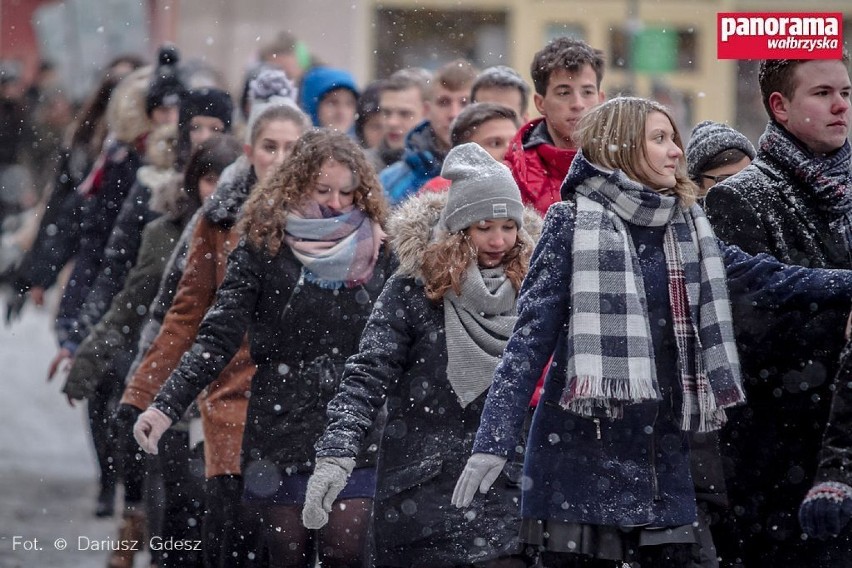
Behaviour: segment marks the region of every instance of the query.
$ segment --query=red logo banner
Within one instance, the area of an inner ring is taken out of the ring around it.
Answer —
[[[783,13],[717,13],[717,58],[722,59],[840,59],[842,55],[843,41],[842,25],[843,21],[842,13],[787,12]]]

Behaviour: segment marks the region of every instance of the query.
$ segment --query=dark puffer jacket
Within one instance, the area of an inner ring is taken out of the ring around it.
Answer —
[[[322,431],[325,406],[335,392],[345,359],[357,349],[358,338],[373,305],[395,264],[390,255],[382,251],[371,281],[361,286],[336,290],[323,288],[300,280],[303,267],[286,245],[273,257],[242,241],[229,256],[225,275],[212,306],[204,317],[194,344],[155,398],[153,405],[175,420],[179,419],[195,397],[216,378],[241,345],[244,335],[248,330],[251,357],[258,369],[252,379],[242,451],[243,470],[247,486],[253,485],[252,471],[262,471],[270,463],[287,472],[312,470],[314,457],[313,443]],[[371,446],[361,453],[358,464],[362,466],[374,463],[376,448]]]
[[[363,436],[383,402],[387,400],[387,423],[380,447],[374,516],[377,565],[411,566],[417,563],[432,566],[466,565],[514,553],[519,526],[517,469],[506,468],[491,491],[468,511],[452,507],[450,500],[454,487],[470,453],[485,398],[485,393],[463,408],[447,378],[447,359],[443,304],[428,301],[419,274],[423,249],[429,244],[431,232],[448,194],[425,193],[411,198],[398,209],[389,223],[394,249],[400,260],[400,269],[387,283],[364,331],[358,353],[348,359],[340,392],[329,405],[329,426],[317,445],[317,456],[351,457],[366,446]],[[528,208],[525,225],[536,237],[542,221],[534,211]]]

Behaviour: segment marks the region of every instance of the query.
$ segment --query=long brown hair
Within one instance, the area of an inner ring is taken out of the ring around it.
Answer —
[[[443,238],[429,245],[424,251],[421,270],[426,294],[431,301],[440,302],[448,290],[452,289],[458,296],[468,268],[471,262],[477,262],[477,252],[468,235],[467,229],[456,233],[448,234]],[[529,268],[529,261],[533,248],[533,243],[527,233],[519,229],[515,245],[507,253],[503,260],[504,271],[516,291],[520,289],[521,283]]]
[[[590,163],[612,170],[619,169],[632,179],[648,186],[649,182],[642,173],[640,158],[644,155],[647,159],[645,140],[645,128],[647,116],[654,112],[659,112],[668,118],[674,131],[674,141],[683,152],[684,147],[680,133],[670,111],[663,105],[655,101],[637,97],[616,97],[589,111],[578,123],[574,133],[575,142]],[[674,193],[685,207],[691,206],[695,201],[699,189],[688,176],[685,158],[681,158],[678,162],[675,174],[675,186],[669,190],[660,193]]]
[[[308,199],[314,188],[321,169],[327,160],[332,159],[348,167],[358,183],[353,196],[354,205],[366,213],[372,219],[384,225],[388,208],[383,191],[373,167],[367,160],[361,148],[345,134],[329,129],[322,128],[308,131],[296,142],[292,153],[269,179],[258,184],[247,199],[239,226],[239,233],[258,249],[265,249],[272,255],[276,255],[282,246],[288,211]]]

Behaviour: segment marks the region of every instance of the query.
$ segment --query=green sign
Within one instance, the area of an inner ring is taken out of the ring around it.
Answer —
[[[667,30],[663,28],[646,28],[635,34],[632,47],[633,69],[638,72],[655,73],[664,73],[674,71],[677,66],[677,32],[673,30]]]

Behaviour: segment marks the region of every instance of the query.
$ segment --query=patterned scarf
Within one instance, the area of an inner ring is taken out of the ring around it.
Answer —
[[[852,149],[848,140],[838,150],[828,157],[817,157],[805,149],[782,127],[771,121],[759,140],[759,148],[761,152],[777,162],[816,197],[819,209],[829,216],[831,230],[842,235],[849,251],[852,251]]]
[[[492,381],[494,372],[517,319],[516,304],[516,292],[510,281],[505,275],[502,267],[481,270],[475,261],[469,265],[461,286],[461,294],[457,296],[451,288],[443,298],[445,331],[448,357],[447,373],[448,379],[463,408],[488,389]]]
[[[356,206],[341,214],[337,214],[311,200],[305,206],[288,212],[284,241],[303,265],[303,273],[306,280],[324,288],[334,289],[357,286],[370,280],[378,257],[380,247],[386,235],[378,223],[372,220]]]
[[[600,410],[613,419],[623,417],[623,405],[661,398],[656,372],[644,284],[638,257],[625,223],[646,227],[665,226],[664,246],[674,331],[678,353],[678,373],[683,392],[682,430],[704,432],[719,429],[727,419],[723,409],[744,402],[744,396],[727,292],[726,274],[714,233],[699,206],[683,210],[675,197],[662,195],[628,179],[623,172],[617,170],[606,179],[578,153],[568,177],[584,168],[592,172],[577,187],[577,211],[572,249],[574,265],[571,285],[572,315],[569,325],[568,381],[560,403],[566,409],[585,416],[595,416]]]

